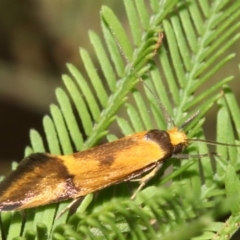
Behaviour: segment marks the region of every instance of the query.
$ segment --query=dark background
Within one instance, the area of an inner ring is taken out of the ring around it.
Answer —
[[[90,54],[93,53],[88,36],[88,30],[91,29],[101,35],[99,10],[103,4],[107,5],[117,12],[120,12],[119,16],[123,16],[123,4],[119,1],[104,0],[72,1],[32,1],[28,0],[22,1],[17,0],[13,1],[4,0],[0,2],[0,120],[0,175],[9,171],[13,160],[20,161],[23,156],[25,147],[29,142],[29,130],[33,128],[43,133],[42,123],[42,119],[45,114],[49,112],[49,105],[56,102],[55,95],[55,88],[62,86],[61,75],[67,73],[66,62],[73,63],[78,69],[82,69],[82,64],[79,54],[79,46],[83,47],[89,50]]]
[[[20,161],[23,156],[25,146],[29,143],[29,131],[32,127],[43,133],[42,124],[42,117],[49,112],[49,104],[56,102],[54,89],[62,85],[61,76],[63,73],[67,73],[66,62],[72,63],[81,70],[82,66],[78,51],[79,46],[86,48],[91,54],[93,50],[90,44],[88,36],[88,30],[91,29],[101,35],[99,10],[100,11],[102,5],[106,5],[112,8],[125,26],[127,21],[122,1],[101,0],[75,1],[32,1],[28,0],[22,1],[17,0],[13,1],[4,0],[0,2],[0,122],[0,175],[10,170],[10,165],[13,160]],[[236,65],[240,62],[239,53],[237,55],[234,60],[230,62],[214,77],[213,81],[217,81],[224,76],[231,75],[236,75],[235,81],[231,83],[238,96],[239,94],[239,72]],[[217,108],[213,108],[212,112],[208,113],[205,127],[206,127],[209,139],[215,139],[213,126]],[[239,48],[239,41],[238,44],[233,45],[229,51],[238,53]]]

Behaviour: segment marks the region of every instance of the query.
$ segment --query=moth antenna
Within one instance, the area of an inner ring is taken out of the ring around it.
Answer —
[[[112,28],[110,26],[110,30],[120,51],[120,52],[129,66],[132,71],[141,82],[151,93],[156,99],[158,103],[164,114],[166,121],[174,127],[176,126],[176,125],[170,114],[167,110],[163,103],[162,103],[160,99],[148,85],[144,82],[142,78],[135,70],[135,69],[132,64],[124,53],[124,52]],[[158,48],[161,46],[164,35],[161,31],[158,36],[158,38],[156,46],[154,52],[154,56],[156,53]]]
[[[180,129],[182,129],[191,122],[192,122],[192,119],[193,121],[200,112],[199,110],[196,112],[185,121],[179,128]]]
[[[229,146],[236,147],[240,147],[240,145],[234,144],[230,144],[219,142],[214,141],[210,141],[202,139],[187,139],[187,141],[198,142],[204,142],[208,144],[209,145],[216,145]]]

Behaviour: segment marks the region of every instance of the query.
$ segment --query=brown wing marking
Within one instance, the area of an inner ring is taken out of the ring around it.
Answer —
[[[46,204],[64,199],[68,199],[78,191],[75,187],[72,178],[73,176],[69,173],[67,169],[63,164],[61,160],[48,154],[43,154],[37,153],[31,155],[23,160],[21,162],[16,170],[10,173],[0,184],[0,211],[28,208]]]

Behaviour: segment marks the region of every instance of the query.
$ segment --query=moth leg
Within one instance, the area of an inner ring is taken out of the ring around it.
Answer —
[[[149,180],[153,178],[162,166],[162,162],[161,162],[157,164],[155,168],[139,180],[140,181],[140,185],[139,186],[135,192],[131,197],[132,200],[136,197],[137,193],[146,185]]]
[[[68,207],[66,207],[58,214],[57,215],[55,218],[55,220],[59,218],[68,210],[80,199],[78,198],[73,200],[71,200],[73,201],[66,206]]]

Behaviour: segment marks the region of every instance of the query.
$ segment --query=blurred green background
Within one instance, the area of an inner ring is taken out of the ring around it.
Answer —
[[[122,1],[102,0],[98,0],[78,1],[74,0],[66,1],[47,0],[39,1],[13,1],[1,0],[0,5],[0,123],[0,175],[5,173],[10,170],[11,162],[14,160],[18,161],[22,159],[24,152],[24,148],[29,142],[29,129],[34,128],[43,133],[42,122],[42,117],[49,112],[49,105],[56,102],[54,90],[57,86],[62,86],[61,78],[61,74],[68,73],[65,64],[68,62],[72,63],[80,69],[83,69],[81,60],[78,53],[79,46],[87,49],[92,54],[93,50],[89,41],[88,34],[88,30],[91,29],[101,35],[100,20],[99,12],[102,5],[106,5],[113,9],[113,10],[128,30],[127,20]],[[231,84],[237,96],[240,96],[240,74],[237,66],[240,61],[240,57],[238,53],[240,48],[240,41],[232,46],[229,52],[236,52],[237,54],[234,60],[228,63],[212,80],[216,82],[226,76],[235,74],[236,78]],[[214,107],[211,112],[207,115],[206,127],[209,139],[215,139],[214,132],[214,119],[216,115],[217,107]]]

